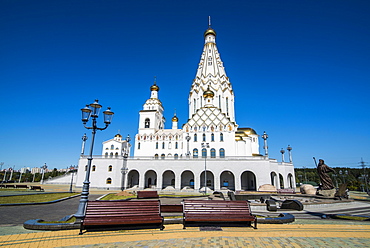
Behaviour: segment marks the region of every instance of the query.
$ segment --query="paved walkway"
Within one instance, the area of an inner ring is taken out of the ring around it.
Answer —
[[[222,227],[223,231],[200,231],[198,227],[189,227],[185,230],[182,229],[182,225],[177,224],[173,225],[166,225],[166,229],[162,231],[155,229],[134,230],[91,232],[87,232],[80,236],[77,230],[38,232],[23,234],[6,235],[0,236],[0,242],[1,246],[10,247],[38,247],[42,248],[51,247],[95,247],[306,247],[370,247],[370,225],[366,224],[347,225],[342,222],[344,224],[271,224],[259,225],[259,229],[255,230],[251,228],[241,227]]]

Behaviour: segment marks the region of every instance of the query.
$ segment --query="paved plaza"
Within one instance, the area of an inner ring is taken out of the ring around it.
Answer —
[[[349,221],[326,219],[322,219],[310,214],[300,216],[295,222],[288,224],[259,224],[257,230],[247,227],[222,227],[222,231],[202,231],[197,227],[188,227],[184,230],[180,224],[167,225],[163,232],[158,229],[90,231],[78,236],[79,230],[45,231],[28,230],[23,228],[22,223],[24,219],[37,218],[44,218],[51,219],[55,210],[61,216],[65,213],[72,214],[77,210],[78,198],[57,203],[25,206],[1,206],[0,231],[0,246],[5,247],[74,247],[78,248],[83,247],[306,247],[370,247],[370,221]],[[370,204],[366,201],[338,207],[336,211],[347,210],[368,211]],[[46,192],[57,191],[63,191],[63,186],[51,185],[45,185]],[[324,208],[310,209],[317,213],[334,210],[334,206],[324,206]],[[96,198],[108,192],[92,190],[91,198]]]

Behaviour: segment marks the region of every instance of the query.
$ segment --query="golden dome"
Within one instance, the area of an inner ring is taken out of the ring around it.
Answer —
[[[151,91],[159,91],[159,88],[156,84],[155,82],[150,88]]]
[[[116,134],[115,137],[119,137],[122,138],[122,135],[118,134]]]
[[[205,31],[204,36],[205,37],[210,34],[214,35],[215,37],[216,35],[216,34],[215,30],[210,27]]]
[[[176,115],[172,118],[172,122],[178,122],[178,117]]]
[[[254,129],[250,128],[238,128],[237,130],[238,134],[240,132],[242,132],[246,135],[257,135],[256,131]]]
[[[204,91],[203,96],[205,98],[213,98],[214,96],[214,92],[210,90],[210,89],[209,85],[206,91]]]

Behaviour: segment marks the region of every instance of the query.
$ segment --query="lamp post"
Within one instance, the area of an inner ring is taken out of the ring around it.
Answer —
[[[284,155],[285,151],[282,147],[280,151],[280,152],[282,155],[282,163],[284,163]]]
[[[129,135],[126,137],[126,141],[125,146],[123,150],[123,167],[121,168],[122,178],[122,184],[121,189],[122,191],[125,190],[125,178],[128,170],[127,165],[127,161],[129,154],[129,143],[131,140],[130,136]]]
[[[187,150],[186,157],[189,158],[190,158],[189,143],[189,142],[191,138],[188,133],[186,137],[187,145]]]
[[[81,108],[82,114],[82,120],[83,124],[86,129],[92,130],[92,135],[90,147],[90,152],[89,154],[87,167],[85,175],[85,179],[83,183],[83,188],[81,193],[81,197],[78,209],[76,214],[74,215],[79,222],[85,217],[86,209],[86,205],[88,200],[89,190],[89,186],[90,182],[89,182],[92,159],[93,149],[96,131],[99,130],[104,130],[108,127],[112,120],[114,113],[110,110],[110,106],[106,111],[103,112],[104,116],[105,127],[100,129],[97,125],[97,119],[99,115],[100,110],[103,106],[98,103],[98,100],[95,100],[95,102],[88,105],[82,109]],[[86,126],[86,125],[90,118],[92,122],[90,127]]]
[[[42,178],[40,183],[43,184],[44,176],[45,171],[47,167],[46,164],[46,163],[41,167],[42,171]]]
[[[291,150],[292,152],[292,148],[289,144],[287,148],[289,157],[289,163],[292,163],[292,155]]]
[[[206,167],[207,151],[206,149],[210,147],[209,144],[210,143],[203,143],[201,144],[203,149],[205,149],[204,157],[205,159],[205,167],[204,171],[205,183],[204,182],[205,188],[205,196],[207,193],[207,177],[206,173],[207,171]],[[202,149],[202,153],[203,155],[203,151]]]
[[[263,147],[265,151],[265,155],[267,158],[268,154],[268,150],[267,141],[268,136],[264,130],[264,135],[263,133],[262,137],[264,140],[264,146]]]
[[[81,155],[84,155],[85,146],[86,140],[89,138],[86,136],[86,132],[82,137],[82,142],[83,140],[82,144]]]

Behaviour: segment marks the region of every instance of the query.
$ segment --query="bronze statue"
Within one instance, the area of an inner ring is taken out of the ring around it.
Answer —
[[[333,189],[335,188],[331,179],[327,173],[332,172],[336,173],[334,172],[336,171],[325,164],[323,159],[319,159],[319,162],[317,167],[317,171],[319,175],[321,183],[320,188],[320,189],[324,190],[328,190]]]

